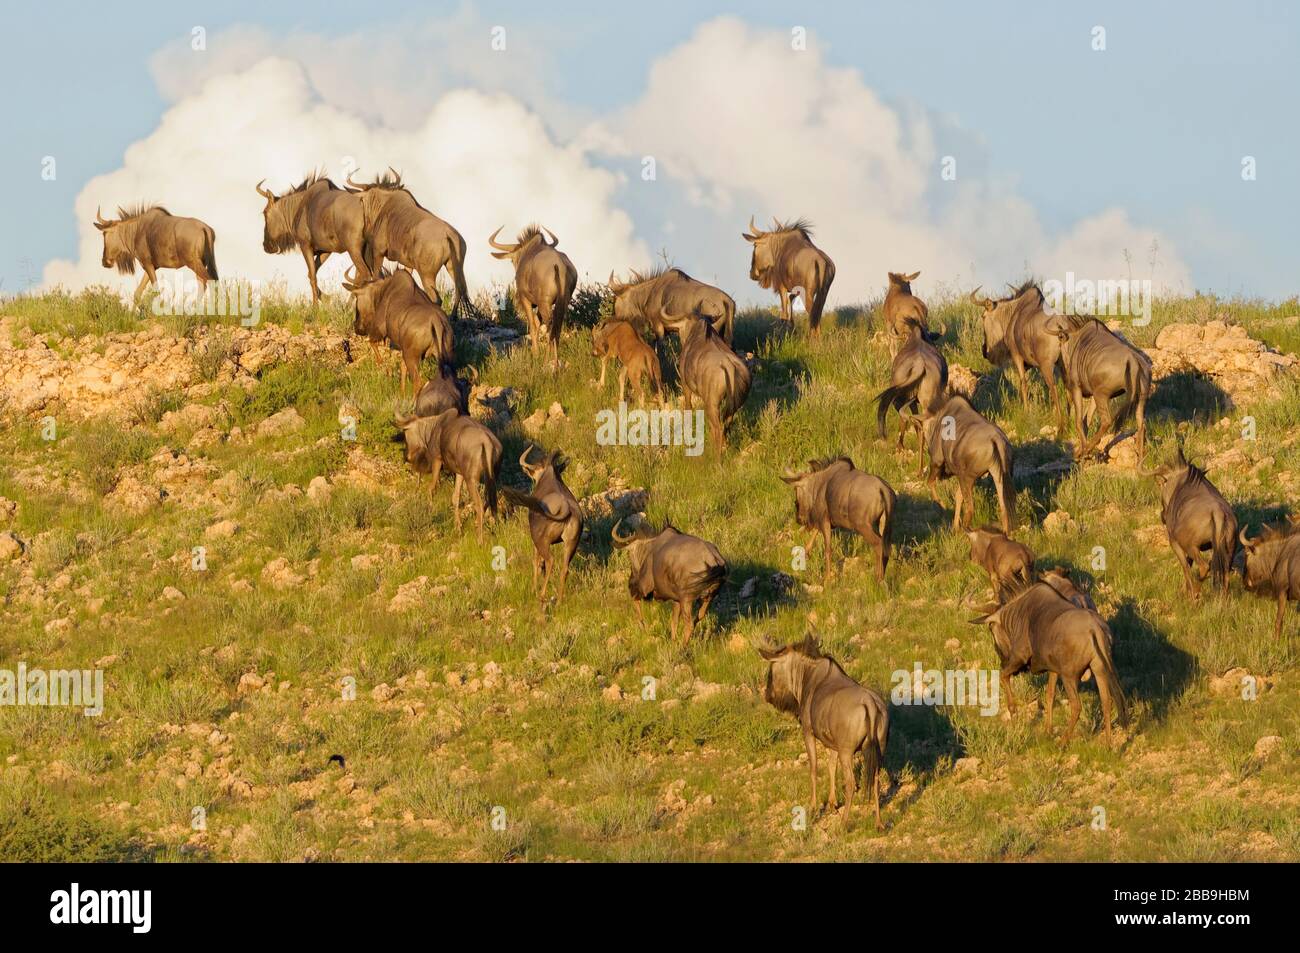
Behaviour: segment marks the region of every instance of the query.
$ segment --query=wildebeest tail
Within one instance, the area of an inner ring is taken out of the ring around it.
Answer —
[[[540,498],[508,487],[503,487],[500,492],[510,504],[527,509],[553,521],[559,521],[566,518],[552,512]]]
[[[889,495],[883,488],[881,492],[882,500],[882,514],[878,528],[882,541],[884,560],[888,561],[892,538],[892,529],[894,513],[894,506],[890,505]]]
[[[1128,718],[1127,700],[1119,681],[1112,659],[1110,645],[1106,630],[1100,625],[1094,625],[1091,634],[1093,649],[1093,660],[1091,666],[1097,681],[1099,692],[1109,695],[1114,704],[1117,715],[1121,724],[1127,724]]]
[[[448,237],[450,252],[448,267],[452,275],[455,290],[452,311],[452,316],[459,316],[462,305],[468,300],[468,292],[464,269],[464,247],[458,247],[454,237]]]
[[[210,227],[206,229],[205,236],[206,239],[203,254],[203,265],[209,280],[219,280],[219,276],[215,259],[215,233]]]
[[[498,463],[494,461],[489,447],[485,446],[482,451],[483,457],[483,468],[486,502],[489,510],[495,517],[498,511],[497,490],[496,482],[498,477],[497,467]]]
[[[1125,404],[1116,415],[1113,426],[1114,431],[1117,435],[1132,417],[1147,384],[1143,369],[1137,366],[1139,359],[1134,355],[1129,355],[1126,361],[1124,373],[1125,385]]]
[[[725,581],[727,576],[727,567],[725,563],[710,564],[695,574],[690,581],[690,588],[697,598],[714,595]]]
[[[1014,525],[1015,515],[1013,467],[1009,445],[1003,440],[994,440],[994,450],[1000,471],[1001,478],[998,484],[1009,524]]]
[[[564,273],[558,263],[553,268],[554,285],[557,291],[555,300],[551,303],[549,326],[549,335],[552,342],[558,347],[562,332],[565,316],[566,304],[563,293],[564,287]]]
[[[1216,511],[1212,517],[1212,548],[1210,564],[1211,572],[1211,581],[1214,586],[1226,588],[1237,541],[1235,526],[1229,526],[1222,513]]]

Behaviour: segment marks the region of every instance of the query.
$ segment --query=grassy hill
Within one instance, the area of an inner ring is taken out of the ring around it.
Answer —
[[[1018,539],[1087,583],[1115,635],[1115,659],[1134,717],[1114,751],[1096,736],[1097,694],[1088,682],[1081,731],[1064,750],[1040,728],[1042,677],[1016,677],[1017,717],[982,717],[975,708],[895,707],[886,763],[892,782],[880,834],[860,807],[847,833],[830,817],[796,830],[791,811],[807,799],[807,772],[796,722],[760,702],[757,640],[793,641],[812,627],[854,678],[887,692],[894,670],[998,667],[988,629],[967,624],[987,582],[918,477],[916,452],[876,438],[872,399],[888,378],[888,354],[868,306],[840,309],[818,340],[781,334],[768,310],[739,315],[736,346],[756,359],[755,385],[720,466],[678,448],[598,447],[594,414],[615,401],[613,387],[599,393],[587,329],[566,335],[558,374],[522,346],[501,354],[459,342],[484,384],[513,387],[518,403],[500,425],[507,485],[526,485],[515,461],[530,440],[569,454],[568,484],[580,498],[620,487],[648,489],[647,517],[714,541],[731,565],[731,578],[689,648],[668,643],[666,606],[651,608],[641,629],[626,591],[627,559],[608,543],[612,514],[590,518],[564,603],[541,605],[531,592],[532,550],[522,512],[498,519],[483,542],[453,533],[447,479],[430,501],[428,480],[408,473],[394,436],[395,362],[379,369],[363,347],[348,359],[274,362],[246,385],[223,373],[233,328],[138,316],[91,293],[10,300],[0,310],[14,346],[109,353],[105,335],[144,330],[192,355],[203,387],[159,389],[113,416],[53,405],[33,415],[7,411],[0,423],[0,496],[14,504],[7,525],[25,551],[0,565],[0,667],[105,668],[105,714],[95,719],[62,708],[0,707],[0,855],[10,859],[302,860],[419,859],[1295,860],[1300,857],[1300,614],[1281,643],[1272,639],[1273,602],[1241,591],[1191,604],[1162,533],[1155,487],[1128,468],[1095,464],[1072,470],[1039,381],[1026,412],[1010,380],[981,359],[978,314],[964,299],[929,300],[948,360],[980,374],[975,403],[1006,430],[1016,450]],[[1286,379],[1248,406],[1234,407],[1205,379],[1169,377],[1151,401],[1148,463],[1170,455],[1176,433],[1252,528],[1300,504],[1300,385]],[[895,557],[881,586],[864,542],[836,534],[841,575],[823,586],[820,550],[797,572],[791,549],[805,542],[780,470],[832,453],[845,453],[899,491]],[[1143,347],[1169,322],[1231,321],[1280,351],[1300,352],[1299,306],[1196,298],[1158,302],[1152,324],[1124,332]],[[289,302],[266,309],[263,320],[299,333],[347,334],[351,311],[337,298],[315,313]],[[556,401],[564,408],[534,438],[522,422]],[[984,480],[976,518],[991,522],[997,513]],[[1257,678],[1258,698],[1243,701],[1237,668]],[[357,417],[356,440],[343,439],[340,414]],[[56,418],[57,439],[43,440],[40,416]],[[288,407],[302,420],[260,427]],[[1255,418],[1256,439],[1241,438],[1245,414]]]

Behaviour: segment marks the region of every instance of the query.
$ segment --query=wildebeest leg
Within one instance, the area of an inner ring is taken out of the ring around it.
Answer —
[[[381,349],[378,342],[372,340],[370,343],[375,362],[377,367],[382,367]]]
[[[1074,455],[1076,460],[1082,460],[1084,455],[1084,447],[1086,443],[1086,434],[1082,404],[1083,400],[1080,388],[1074,387],[1071,391],[1071,400],[1075,425],[1078,441]]]
[[[959,478],[954,489],[954,510],[952,528],[955,531],[959,529],[961,524],[961,517],[963,506],[963,481]]]
[[[140,297],[143,293],[152,283],[154,279],[154,275],[152,271],[145,269],[145,273],[133,296],[133,304],[138,305]]]
[[[694,624],[695,624],[693,599],[690,599],[680,604],[681,614],[684,620],[684,631],[683,646],[688,645],[693,634]]]
[[[455,529],[459,536],[461,529],[461,523],[459,509],[459,500],[463,479],[461,475],[456,474],[455,477],[452,499],[452,506]]]
[[[931,463],[927,479],[927,484],[931,497],[935,503],[942,507],[944,505],[938,494],[937,490],[938,470],[934,467],[933,463]]]
[[[643,629],[645,624],[644,621],[642,602],[640,599],[634,599],[634,605],[636,612],[638,623],[638,627]]]
[[[544,558],[541,552],[535,550],[533,565],[533,578],[532,582],[534,593],[538,592],[538,579],[541,566]],[[539,595],[544,598],[545,593],[545,588],[544,585]]]
[[[317,260],[312,250],[302,245],[301,250],[307,267],[309,282],[312,291],[313,307],[319,302],[320,297],[320,293],[317,280]]]
[[[825,807],[828,812],[832,812],[837,808],[836,791],[836,771],[838,764],[838,758],[834,757],[828,757],[829,793],[828,791]]]
[[[1013,361],[1017,375],[1019,391],[1023,408],[1027,410],[1029,405],[1028,396],[1028,378],[1026,365],[1022,359],[1014,359]]]
[[[567,576],[569,567],[575,556],[580,542],[580,530],[569,535],[565,535],[562,539],[564,545],[563,558],[560,567],[560,574],[558,584],[558,598],[562,599],[565,593]]]
[[[804,729],[804,740],[809,762],[811,789],[809,805],[812,810],[817,810],[818,804],[816,785],[816,764],[817,760],[816,743],[811,730]]]
[[[1278,609],[1275,627],[1275,638],[1280,640],[1282,636],[1283,628],[1287,606],[1287,590],[1284,589],[1278,596]]]
[[[1045,719],[1045,729],[1049,735],[1051,734],[1054,697],[1058,679],[1058,673],[1050,671],[1046,692]]]
[[[856,781],[852,765],[853,751],[846,749],[841,749],[838,753],[838,757],[844,778],[845,804],[842,819],[843,826],[847,828],[850,820],[856,788]]]
[[[1000,671],[1000,681],[1002,685],[1002,691],[1006,699],[1008,712],[1014,715],[1015,708],[1014,699],[1011,688],[1010,678],[1011,672],[1008,668],[1004,667]]]
[[[403,355],[400,365],[400,372],[399,395],[404,395],[406,386],[407,376],[407,363]]]
[[[1186,589],[1195,599],[1199,600],[1200,594],[1200,585],[1191,567],[1192,560],[1177,542],[1171,539],[1170,544],[1171,548],[1179,562],[1185,578]]]
[[[601,372],[598,384],[602,389],[604,387],[606,379],[606,373],[608,357],[606,356],[601,356],[600,363]]]
[[[623,403],[625,399],[625,393],[628,375],[628,370],[625,364],[620,370],[619,375],[619,404]]]
[[[477,537],[479,542],[483,541],[485,513],[486,509],[479,482],[471,479],[468,483],[467,488],[476,510],[477,518]]]
[[[1070,702],[1071,710],[1071,717],[1062,741],[1062,746],[1067,745],[1081,713],[1081,704],[1077,681],[1072,678],[1067,677],[1062,679],[1062,685]]]
[[[823,538],[824,548],[824,577],[828,579],[832,576],[831,551],[832,533],[832,528],[829,519],[822,524],[821,530]]]
[[[544,568],[544,573],[541,591],[541,596],[544,600],[548,589],[552,570],[552,561],[549,556],[549,546],[547,555],[539,553],[538,558]]]
[[[1011,515],[1008,511],[1004,489],[1004,480],[1012,478],[1010,474],[1004,475],[996,468],[990,471],[990,476],[994,485],[1000,515],[1001,527],[1004,534],[1011,535]],[[972,512],[973,510],[973,483],[972,485]]]
[[[1145,414],[1147,395],[1144,390],[1137,400],[1135,416],[1136,423],[1137,457],[1139,466],[1144,459],[1146,427],[1145,422]]]

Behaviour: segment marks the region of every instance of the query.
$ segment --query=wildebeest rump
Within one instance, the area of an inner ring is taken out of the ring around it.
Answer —
[[[1083,459],[1095,448],[1104,452],[1107,448],[1100,446],[1104,437],[1114,435],[1133,416],[1136,420],[1137,457],[1141,461],[1145,451],[1145,409],[1152,387],[1152,366],[1146,355],[1110,330],[1095,318],[1056,314],[1049,319],[1048,327],[1056,333],[1061,343],[1061,360],[1074,417],[1079,444],[1075,453],[1076,459]],[[1091,397],[1102,420],[1096,434],[1088,439],[1084,419],[1083,400]],[[1111,413],[1111,399],[1126,395],[1126,401],[1118,413]]]
[[[414,412],[417,417],[435,416],[447,409],[456,409],[460,415],[469,415],[469,398],[472,387],[471,381],[458,375],[456,368],[449,361],[440,361],[436,375],[427,380],[416,396]],[[468,371],[473,379],[477,379],[477,372],[471,364]]]
[[[792,298],[802,293],[812,332],[817,335],[828,292],[835,275],[835,266],[828,255],[812,243],[810,224],[802,219],[786,223],[774,221],[774,229],[765,232],[757,229],[751,216],[749,231],[741,236],[753,245],[749,277],[764,289],[776,291],[780,298],[782,319],[793,326]]]
[[[1068,743],[1081,711],[1077,684],[1089,671],[1095,677],[1102,705],[1103,729],[1110,744],[1112,707],[1117,712],[1121,723],[1127,721],[1127,705],[1112,659],[1112,636],[1108,625],[1096,612],[1079,608],[1046,582],[1036,582],[1024,587],[1000,607],[992,607],[985,615],[971,620],[973,624],[987,624],[991,630],[996,650],[1001,660],[1000,679],[1009,710],[1015,712],[1009,677],[1027,670],[1033,673],[1048,672],[1045,720],[1046,730],[1051,731],[1052,710],[1057,680],[1061,679],[1071,706],[1071,718],[1061,743]]]
[[[105,220],[97,208],[95,226],[103,235],[102,265],[106,268],[116,268],[121,274],[134,274],[137,261],[145,274],[133,297],[137,303],[145,289],[156,281],[156,270],[160,268],[189,268],[195,275],[202,291],[206,291],[207,282],[219,280],[215,258],[215,234],[212,228],[198,219],[174,216],[161,206],[118,208],[119,219]]]
[[[808,758],[811,791],[810,803],[814,811],[820,807],[817,796],[817,746],[818,742],[834,754],[829,760],[828,809],[836,809],[836,766],[842,768],[846,798],[843,821],[847,827],[856,789],[853,758],[861,750],[864,762],[864,789],[873,796],[876,827],[883,828],[880,812],[881,786],[885,780],[883,763],[889,732],[889,710],[882,696],[852,679],[834,659],[822,653],[816,641],[809,635],[802,642],[778,648],[759,647],[759,652],[768,663],[763,692],[764,701],[795,717],[799,722]]]
[[[1077,607],[1096,611],[1096,604],[1088,592],[1075,585],[1068,573],[1063,567],[1057,566],[1042,570],[1039,575],[1039,579],[1051,586],[1065,598]]]
[[[459,232],[448,223],[421,206],[402,182],[400,176],[391,170],[365,185],[346,180],[350,190],[357,194],[364,211],[366,246],[371,271],[379,270],[385,258],[394,261],[419,274],[421,286],[432,300],[439,301],[435,283],[439,273],[445,266],[454,284],[452,315],[458,315],[468,296],[464,267],[466,244]]]
[[[876,576],[883,581],[889,557],[896,493],[883,479],[856,469],[850,457],[841,457],[810,461],[810,469],[800,475],[787,470],[782,479],[794,487],[796,519],[799,525],[812,531],[806,550],[810,551],[818,533],[822,534],[826,577],[831,576],[831,548],[832,528],[848,529],[861,535],[876,549]]]
[[[950,395],[942,405],[930,411],[924,422],[924,432],[930,459],[927,483],[932,498],[941,505],[936,485],[938,479],[955,477],[958,484],[955,493],[953,527],[970,528],[974,512],[974,487],[977,480],[987,473],[994,483],[1003,532],[1010,535],[1014,522],[1015,498],[1010,444],[1002,430],[974,409],[966,398],[960,395]]]
[[[908,338],[912,326],[918,326],[923,337],[928,340],[932,338],[928,325],[928,309],[924,301],[912,294],[911,284],[921,273],[917,271],[909,274],[887,272],[888,288],[882,308],[883,320],[888,338],[891,356],[896,353],[901,342]]]
[[[1300,524],[1292,523],[1284,527],[1268,527],[1252,541],[1243,529],[1239,538],[1244,550],[1243,579],[1246,589],[1252,592],[1273,594],[1277,601],[1275,637],[1281,638],[1288,600],[1300,603]]]
[[[652,331],[658,339],[668,330],[680,333],[677,322],[684,316],[697,315],[705,318],[729,345],[733,340],[735,301],[720,289],[694,279],[679,268],[664,268],[642,273],[633,271],[628,281],[620,282],[611,274],[609,280],[609,288],[614,297],[612,315],[615,320],[628,321]]]
[[[367,278],[371,273],[366,253],[363,208],[356,196],[338,187],[319,173],[314,173],[279,197],[259,183],[255,190],[267,200],[264,209],[264,250],[269,254],[285,253],[297,247],[306,262],[313,303],[319,302],[318,270],[331,253],[347,252],[359,274]]]
[[[534,446],[530,443],[519,458],[520,467],[533,482],[532,492],[528,494],[504,487],[502,493],[511,504],[528,508],[530,535],[535,548],[533,586],[537,589],[539,575],[544,569],[544,576],[539,594],[544,600],[550,580],[553,563],[551,548],[557,544],[563,544],[558,583],[558,600],[563,599],[568,571],[578,547],[582,535],[583,521],[578,501],[563,481],[562,476],[567,462],[558,451],[552,451],[538,464],[530,464],[527,459]]]
[[[1028,547],[992,527],[983,527],[967,533],[971,548],[971,559],[987,573],[997,600],[1001,603],[1012,590],[1034,580],[1034,555]]]
[[[432,473],[431,497],[436,495],[438,478],[444,466],[454,474],[455,480],[452,498],[452,508],[456,531],[460,533],[461,523],[459,501],[462,482],[466,483],[477,514],[478,538],[482,540],[485,508],[495,516],[497,511],[497,495],[496,484],[500,471],[502,445],[494,433],[480,422],[451,409],[434,416],[395,415],[395,421],[405,440],[407,461],[417,473]],[[484,485],[485,494],[480,494],[479,483]]]
[[[642,338],[636,326],[630,321],[614,319],[603,322],[592,330],[592,355],[600,358],[601,373],[599,387],[605,386],[607,361],[613,357],[620,365],[618,377],[620,402],[624,402],[626,387],[630,380],[637,403],[643,404],[647,389],[652,389],[658,401],[663,402],[663,387],[662,374],[656,353]]]
[[[721,459],[727,428],[746,400],[751,386],[751,373],[748,367],[706,320],[697,316],[692,321],[678,316],[674,319],[680,329],[681,347],[679,358],[679,372],[685,408],[689,411],[696,399],[703,405],[716,458]]]
[[[409,271],[399,268],[391,274],[385,270],[370,278],[344,283],[343,287],[354,296],[355,304],[353,329],[356,334],[366,336],[375,348],[383,340],[401,352],[401,388],[404,393],[407,376],[412,379],[412,393],[417,394],[422,387],[421,364],[425,357],[432,355],[440,362],[450,362],[453,357],[452,328],[446,313],[418,287]]]
[[[1162,502],[1161,517],[1170,545],[1184,574],[1187,591],[1199,600],[1202,580],[1209,574],[1213,584],[1226,593],[1237,541],[1237,522],[1231,507],[1207,477],[1204,470],[1190,463],[1179,445],[1174,461],[1146,474],[1155,478]],[[1201,553],[1210,553],[1207,567],[1202,568]]]
[[[500,228],[489,238],[493,257],[510,260],[515,269],[515,300],[524,312],[528,322],[534,350],[540,346],[541,329],[547,330],[553,359],[558,362],[558,348],[568,307],[577,284],[577,271],[568,256],[557,250],[558,240],[547,228],[551,240],[548,244],[538,225],[531,225],[519,233],[513,245],[496,241]]]
[[[896,410],[900,415],[898,447],[902,449],[906,432],[909,427],[916,430],[922,471],[925,463],[925,446],[922,419],[914,411],[931,412],[942,402],[948,386],[948,366],[945,358],[925,337],[923,328],[914,321],[907,319],[908,334],[892,360],[890,386],[876,396],[878,435],[884,437],[886,416],[890,409]]]
[[[1023,406],[1028,407],[1028,381],[1027,368],[1032,367],[1037,370],[1044,382],[1054,415],[1058,421],[1064,422],[1056,381],[1057,371],[1061,361],[1061,342],[1056,332],[1047,326],[1051,316],[1044,309],[1045,298],[1040,288],[1031,281],[1012,289],[1010,296],[997,300],[978,297],[978,288],[969,296],[972,302],[982,307],[983,355],[990,363],[1004,367],[1009,363],[1014,369]]]
[[[679,617],[684,618],[684,644],[689,643],[696,621],[702,621],[710,603],[725,580],[728,572],[727,563],[713,544],[691,535],[682,533],[669,525],[657,533],[645,524],[639,525],[631,534],[619,534],[620,520],[611,530],[613,545],[627,550],[631,569],[628,588],[636,606],[639,623],[643,622],[641,604],[645,600],[673,601],[674,605],[670,627],[671,636],[675,641]],[[700,607],[696,615],[694,607],[698,600]]]

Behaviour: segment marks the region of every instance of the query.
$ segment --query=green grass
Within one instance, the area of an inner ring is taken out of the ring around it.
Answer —
[[[1020,477],[1019,537],[1041,557],[1085,577],[1116,636],[1116,661],[1135,716],[1117,751],[1100,741],[1096,692],[1087,684],[1080,733],[1064,751],[1040,729],[1041,676],[1015,678],[1016,719],[982,718],[972,709],[896,707],[886,763],[893,782],[880,835],[860,809],[849,832],[825,816],[796,831],[791,810],[809,805],[796,723],[759,702],[759,639],[793,640],[813,626],[854,677],[887,691],[892,671],[997,664],[987,631],[967,623],[987,584],[916,473],[916,453],[876,438],[872,400],[887,378],[888,356],[868,306],[841,309],[817,341],[781,333],[768,310],[739,316],[736,347],[755,356],[756,380],[722,466],[669,449],[597,446],[594,414],[613,403],[613,388],[599,392],[586,329],[602,307],[593,291],[554,371],[523,347],[490,355],[458,343],[485,383],[514,388],[517,412],[503,428],[505,483],[524,485],[516,462],[527,443],[563,448],[572,462],[566,481],[580,497],[617,485],[650,488],[648,516],[715,541],[733,572],[690,648],[668,644],[665,608],[649,606],[641,628],[626,595],[626,558],[609,544],[610,519],[591,521],[562,604],[541,605],[531,593],[531,548],[522,514],[503,517],[482,542],[453,532],[448,489],[408,473],[392,429],[397,377],[360,348],[352,365],[285,363],[264,369],[254,389],[223,385],[202,397],[245,437],[186,449],[190,433],[161,431],[161,416],[192,401],[179,391],[156,393],[119,421],[60,414],[59,440],[41,441],[36,420],[9,418],[0,429],[0,495],[18,504],[10,529],[30,546],[22,560],[0,565],[0,664],[81,668],[107,657],[105,716],[90,720],[62,710],[0,707],[0,853],[13,859],[466,860],[939,859],[1048,860],[1297,859],[1295,754],[1300,728],[1297,638],[1272,640],[1272,603],[1241,592],[1193,605],[1180,593],[1181,575],[1158,533],[1158,503],[1152,484],[1113,467]],[[1293,383],[1248,408],[1260,433],[1253,445],[1215,421],[1248,412],[1230,408],[1189,422],[1179,403],[1199,396],[1191,382],[1151,415],[1151,458],[1160,460],[1180,433],[1202,461],[1236,447],[1248,461],[1210,474],[1247,519],[1300,503],[1300,390]],[[799,572],[792,549],[803,544],[781,468],[844,452],[899,491],[898,547],[883,585],[873,579],[869,547],[840,534],[834,542],[838,578],[823,586],[817,547]],[[960,299],[929,302],[949,360],[982,375],[976,399],[1010,434],[1021,468],[1057,459],[1049,402],[1036,379],[1027,410],[1009,380],[982,360],[976,310]],[[19,345],[31,334],[83,337],[135,330],[152,323],[98,292],[7,301]],[[1157,302],[1152,324],[1131,334],[1147,345],[1166,323],[1227,317],[1278,348],[1300,349],[1295,305],[1199,298]],[[105,499],[127,472],[150,482],[166,447],[210,468],[143,513],[124,512]],[[264,303],[264,322],[346,330],[351,316],[339,299],[314,312],[287,299]],[[1264,680],[1257,701],[1211,692],[1210,679],[1238,665]],[[217,381],[229,334],[218,327],[196,357],[198,381]],[[307,426],[286,436],[257,435],[259,422],[292,406]],[[558,400],[566,416],[532,437],[521,420]],[[1079,523],[1078,533],[1046,535],[1041,518],[1061,508]],[[281,557],[301,583],[277,590],[261,570]],[[408,583],[424,594],[413,610],[391,612],[389,602]],[[357,441],[343,441],[338,417],[343,404],[358,410]],[[1254,744],[1268,734],[1285,739],[1279,753],[1261,761]],[[332,483],[325,497],[289,493],[320,475]],[[164,333],[197,341],[192,321],[164,320]],[[996,518],[990,487],[981,484],[976,519]],[[228,518],[240,527],[232,537],[206,537],[205,527]],[[191,569],[192,547],[206,547],[207,571]],[[207,812],[206,832],[190,827],[195,806]],[[493,569],[494,546],[505,548],[506,569]],[[789,592],[772,581],[778,571],[796,579]]]

